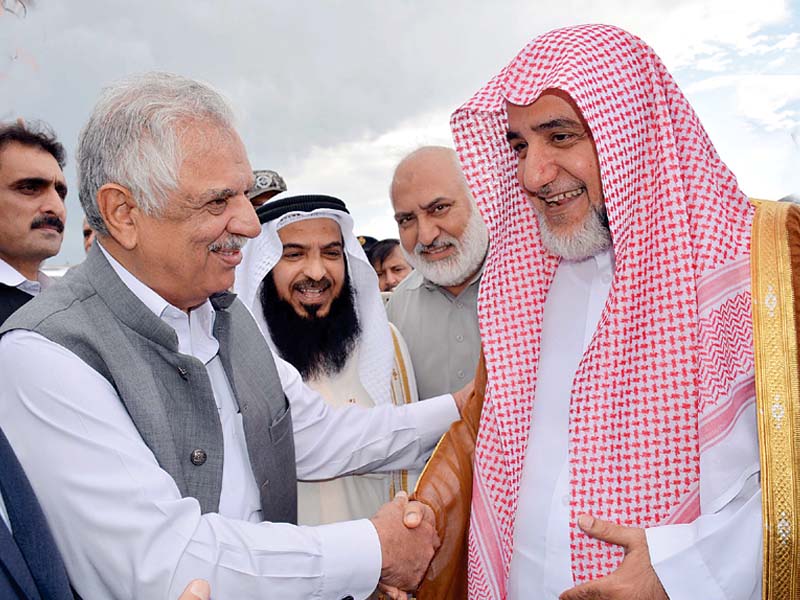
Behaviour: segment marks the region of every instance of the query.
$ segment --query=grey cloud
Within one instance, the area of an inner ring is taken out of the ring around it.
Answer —
[[[374,139],[421,114],[445,114],[457,107],[510,60],[532,36],[554,27],[590,21],[618,22],[669,49],[676,32],[660,32],[664,22],[679,22],[678,15],[703,15],[692,0],[642,0],[634,5],[626,0],[610,0],[601,4],[590,0],[511,0],[497,4],[483,0],[305,0],[287,1],[239,0],[235,2],[167,0],[156,2],[134,2],[119,0],[39,0],[24,20],[0,15],[0,114],[34,116],[50,121],[70,151],[74,148],[80,128],[104,84],[128,74],[148,70],[172,71],[207,81],[229,97],[239,117],[240,129],[254,166],[301,174],[303,162],[315,148],[332,149],[343,143]],[[371,160],[356,152],[361,164],[349,165],[354,202],[366,205],[386,196],[386,159]],[[58,261],[80,262],[80,210],[74,192],[70,197],[67,241]],[[11,58],[18,47],[35,65]],[[743,17],[758,25],[758,6]],[[66,173],[74,190],[74,174],[71,164]],[[721,39],[714,31],[703,34],[714,40]],[[722,1],[707,0],[714,10]]]

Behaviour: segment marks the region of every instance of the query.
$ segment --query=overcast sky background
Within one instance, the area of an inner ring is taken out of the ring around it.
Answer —
[[[451,144],[448,116],[506,64],[533,37],[554,27],[591,22],[613,23],[634,32],[656,49],[697,111],[723,159],[737,175],[743,190],[755,197],[778,198],[800,190],[800,8],[798,0],[496,0],[239,0],[228,2],[204,0],[37,0],[22,19],[7,11],[0,14],[0,119],[43,119],[53,126],[70,153],[67,176],[70,187],[67,232],[62,252],[48,264],[75,264],[83,259],[80,230],[81,214],[72,158],[79,131],[104,85],[127,74],[151,70],[166,70],[206,81],[225,94],[234,108],[253,168],[272,168],[282,173],[290,189],[322,191],[344,198],[354,215],[358,233],[382,237],[397,236],[387,194],[393,166],[404,154],[421,144]]]

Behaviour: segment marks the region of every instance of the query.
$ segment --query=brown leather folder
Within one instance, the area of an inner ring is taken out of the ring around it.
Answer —
[[[441,545],[430,566],[416,595],[419,600],[461,600],[467,598],[467,537],[469,522],[472,487],[472,469],[475,444],[486,387],[486,373],[484,357],[482,351],[476,373],[474,391],[469,398],[460,420],[452,425],[440,441],[422,473],[415,489],[414,498],[423,501],[433,509]]]

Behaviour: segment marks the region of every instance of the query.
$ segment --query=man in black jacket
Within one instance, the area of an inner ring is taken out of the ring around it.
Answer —
[[[64,201],[67,193],[67,186],[62,170],[65,163],[65,151],[48,127],[27,125],[20,120],[13,124],[0,124],[0,325],[17,309],[48,285],[48,278],[39,270],[43,261],[59,252],[62,242],[66,213]]]

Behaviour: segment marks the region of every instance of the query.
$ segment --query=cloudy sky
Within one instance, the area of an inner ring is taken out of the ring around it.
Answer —
[[[358,232],[384,238],[396,234],[386,193],[394,164],[417,145],[432,143],[451,145],[448,115],[505,65],[533,36],[556,27],[589,22],[611,23],[626,28],[649,42],[664,60],[698,112],[720,154],[737,175],[744,190],[754,197],[777,198],[800,190],[800,8],[798,0],[502,0],[232,0],[228,2],[205,0],[36,0],[24,16],[14,0],[5,0],[5,6],[18,9],[0,13],[0,119],[22,117],[49,121],[72,154],[79,131],[103,86],[129,73],[163,69],[204,80],[223,92],[232,104],[254,168],[273,168],[283,175],[291,189],[323,191],[344,198],[354,214]],[[68,199],[69,220],[63,250],[50,264],[74,264],[83,258],[80,236],[81,209],[74,191]],[[66,172],[72,190],[76,189],[72,162]]]

